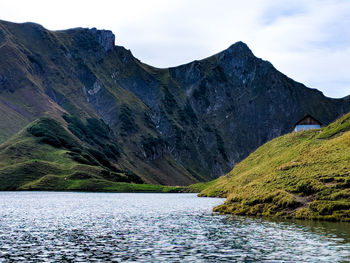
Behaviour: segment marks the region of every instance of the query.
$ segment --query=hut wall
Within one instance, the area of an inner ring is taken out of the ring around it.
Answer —
[[[303,130],[318,129],[320,129],[320,125],[318,124],[314,124],[310,125],[296,125],[295,129],[293,130],[296,132]]]

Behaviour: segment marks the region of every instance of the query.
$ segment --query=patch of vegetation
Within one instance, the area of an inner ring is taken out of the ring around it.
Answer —
[[[92,149],[88,149],[77,142],[62,126],[59,122],[51,118],[43,117],[33,123],[27,130],[30,134],[34,136],[39,138],[39,143],[46,144],[50,145],[57,148],[61,148],[71,150],[68,155],[71,156],[72,160],[76,161],[83,164],[93,165],[98,166],[99,164],[103,165],[107,167],[111,167],[110,163],[103,153],[101,153],[97,150]],[[71,125],[71,128],[80,126],[79,130],[83,132],[84,126],[85,127],[81,121],[75,118],[75,126]]]
[[[346,115],[342,118],[341,118],[323,129],[322,130],[322,131],[318,136],[319,139],[325,139],[330,138],[339,134],[350,130],[350,116],[348,115]]]
[[[68,155],[70,155],[71,159],[79,163],[84,164],[96,166],[98,165],[98,162],[93,158],[89,155],[85,153],[67,152]]]
[[[143,180],[134,173],[127,171],[125,173],[117,169],[111,161],[119,152],[117,145],[110,143],[100,143],[100,150],[88,144],[83,145],[64,129],[61,123],[53,119],[44,117],[39,119],[31,124],[23,131],[0,147],[0,190],[68,190],[74,185],[73,189],[80,190],[104,190],[99,183],[103,182],[103,187],[107,187],[112,182],[134,183],[143,184]],[[108,134],[109,128],[100,121],[93,119],[89,119],[86,125],[78,119],[65,115],[65,119],[69,121],[69,124],[81,133],[84,140],[100,138],[102,141],[107,138],[105,134]],[[87,187],[87,181],[97,181],[98,185]]]
[[[82,172],[76,172],[74,173],[68,177],[69,179],[74,180],[89,179],[94,178],[91,174]]]
[[[149,134],[147,135],[149,136],[142,136],[142,140],[141,141],[142,147],[146,156],[146,158],[149,158],[153,156],[159,156],[161,153],[161,149],[165,147],[167,144],[165,140],[164,140],[160,137],[154,137]]]
[[[92,148],[88,148],[87,150],[89,154],[93,156],[100,164],[106,167],[110,168],[112,167],[110,162],[107,157],[104,153],[96,149]]]
[[[228,156],[227,158],[226,152],[224,146],[224,142],[221,136],[220,135],[216,129],[215,133],[217,146],[219,151],[222,156],[224,160],[228,161]]]
[[[133,113],[129,107],[125,104],[121,106],[120,111],[119,118],[121,122],[122,137],[133,133],[139,130],[139,128],[135,121],[135,117]]]
[[[39,137],[41,142],[46,143],[53,146],[58,148],[62,147],[70,149],[78,145],[71,135],[63,128],[59,122],[50,118],[44,117],[41,118],[30,127],[28,128],[28,132],[34,136]]]
[[[86,142],[91,143],[93,142],[93,137],[90,131],[84,124],[80,119],[74,116],[70,116],[66,114],[65,113],[62,117],[64,118],[68,125],[68,129],[77,137],[81,140]]]
[[[120,150],[115,138],[109,126],[102,121],[94,118],[87,119],[87,124],[85,124],[78,118],[74,116],[62,115],[68,124],[68,129],[76,136],[81,140],[99,149],[100,150],[90,149],[86,151],[96,158],[101,164],[107,167],[111,167],[109,163],[108,158],[116,160],[120,157]],[[74,158],[78,159],[81,157],[76,157]],[[90,162],[89,157],[86,158]],[[84,160],[80,160],[84,162]]]
[[[12,165],[6,166],[2,166],[0,170],[0,190],[17,190],[20,185],[36,180],[48,174],[61,174],[61,169],[52,163],[34,159],[28,161],[16,163]]]
[[[181,192],[182,187],[174,186],[155,185],[145,184],[140,184],[120,183],[115,183],[111,185],[106,187],[105,190],[113,192],[147,192],[164,193]]]
[[[116,182],[108,180],[101,178],[91,177],[86,174],[80,173],[73,176],[69,176],[65,178],[53,175],[47,175],[35,181],[26,184],[17,189],[11,189],[14,190],[33,190],[56,191],[74,191],[97,192],[150,192],[157,193],[176,192],[180,192],[182,188],[177,186],[149,185],[151,184],[139,184],[123,182]]]
[[[115,182],[127,182],[129,183],[139,181],[136,183],[141,183],[142,185],[143,181],[141,180],[142,181],[138,180],[141,178],[137,178],[135,181],[128,176],[129,175],[124,174],[111,172],[107,170],[102,170],[100,173],[101,177],[107,180]]]
[[[100,120],[93,118],[88,118],[87,121],[87,129],[90,130],[93,135],[98,137],[100,138],[109,139],[109,135],[111,132],[111,131],[108,125],[106,124],[101,120]]]
[[[178,108],[178,105],[173,95],[172,95],[167,87],[163,87],[164,97],[162,101],[164,106],[167,113],[171,115],[173,114],[175,108]]]
[[[207,83],[209,83],[205,80],[203,80],[198,87],[194,90],[192,95],[196,101],[197,101],[202,104],[203,104],[204,107],[207,108],[210,106],[210,103],[207,92]]]
[[[103,145],[103,149],[105,154],[108,158],[113,158],[111,159],[117,160],[117,157],[120,157],[121,153],[121,151],[116,143],[112,143],[108,144],[108,143]]]
[[[217,180],[215,180],[208,182],[198,183],[190,185],[183,187],[183,192],[194,193],[199,193],[210,186],[215,184]]]
[[[142,187],[143,181],[138,175],[128,171],[124,172],[111,168],[106,168],[108,161],[102,152],[92,149],[75,146],[70,149],[60,146],[43,143],[41,140],[43,136],[55,136],[59,138],[69,136],[69,133],[64,130],[60,124],[49,119],[43,118],[33,123],[19,134],[0,146],[0,190],[44,190],[65,191],[69,190],[84,191],[138,191],[155,192],[172,191],[178,187],[168,187],[147,185]],[[54,128],[54,133],[47,133],[47,127]],[[77,157],[85,161],[76,160]]]
[[[290,217],[304,219],[313,219],[343,221],[350,221],[350,113],[321,130],[313,130],[287,134],[271,141],[258,148],[255,152],[251,154],[244,160],[235,166],[231,172],[217,180],[203,190],[200,195],[205,196],[215,196],[228,197],[223,205],[216,207],[214,211],[243,215]]]
[[[84,30],[77,31],[75,35],[74,36],[75,46],[79,49],[85,50],[88,51],[95,53],[98,52],[101,47],[100,46],[96,39],[92,34],[88,33],[88,29],[82,29]]]
[[[125,175],[129,178],[129,182],[133,182],[138,184],[142,184],[144,183],[142,179],[137,175],[134,173],[130,171],[125,171]]]
[[[177,125],[173,125],[173,129],[175,130],[175,143],[177,148],[180,149],[188,149],[187,145],[186,144],[183,139],[185,135],[185,131],[178,126]]]
[[[30,55],[27,55],[28,60],[33,64],[35,69],[37,72],[44,73],[44,70],[42,64],[33,54],[28,54]],[[40,58],[41,57],[40,54],[36,55]]]
[[[63,117],[66,121],[68,123],[68,127],[70,131],[83,141],[88,142],[93,142],[97,143],[101,139],[107,139],[111,138],[109,136],[111,133],[109,126],[102,121],[94,118],[89,118],[86,120],[88,124],[84,124],[79,118],[65,114]]]
[[[197,121],[198,121],[197,117],[190,104],[188,103],[187,102],[182,110],[181,108],[178,112],[179,116],[181,122],[187,124],[192,124],[196,126],[197,126]]]

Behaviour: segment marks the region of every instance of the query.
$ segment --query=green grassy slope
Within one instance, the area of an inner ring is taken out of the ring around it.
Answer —
[[[227,197],[226,203],[215,208],[217,212],[245,215],[292,217],[304,219],[314,219],[350,221],[350,112],[328,126],[319,130],[306,131],[295,133],[291,133],[273,140],[263,145],[241,162],[228,174],[220,178],[213,184],[202,191],[200,196],[216,196]]]
[[[142,184],[142,180],[134,174],[127,171],[122,171],[114,164],[112,159],[107,157],[103,147],[92,149],[86,144],[75,137],[58,122],[53,119],[45,117],[36,120],[15,136],[0,146],[0,190],[44,190],[67,191],[105,191],[128,192],[164,192],[175,191],[179,189],[178,187]]]

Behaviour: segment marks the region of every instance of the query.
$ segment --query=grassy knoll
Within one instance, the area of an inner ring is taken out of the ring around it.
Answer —
[[[328,126],[319,130],[306,131],[288,134],[275,139],[263,145],[241,162],[235,166],[233,170],[226,175],[218,179],[199,194],[203,196],[216,196],[227,197],[226,202],[222,205],[215,207],[215,211],[226,213],[243,215],[290,217],[304,219],[313,219],[343,221],[350,221],[350,112]]]
[[[100,147],[101,151],[96,150],[76,139],[58,122],[50,118],[40,118],[29,125],[23,130],[11,139],[0,145],[0,190],[37,190],[60,191],[102,191],[125,192],[170,192],[179,191],[180,187],[175,187],[156,185],[143,184],[141,178],[131,172],[118,170],[118,167],[109,161],[111,158],[106,157],[110,150],[105,144]]]
[[[213,185],[217,182],[218,179],[215,180],[207,182],[203,182],[189,185],[182,188],[182,192],[193,193],[198,193],[209,187]]]

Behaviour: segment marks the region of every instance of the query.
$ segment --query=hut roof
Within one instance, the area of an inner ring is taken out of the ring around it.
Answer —
[[[294,126],[301,125],[320,125],[321,127],[322,123],[321,122],[309,114],[306,114],[302,119],[297,122]]]

